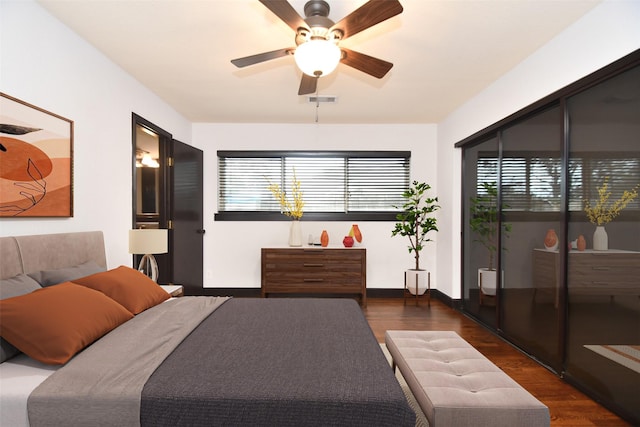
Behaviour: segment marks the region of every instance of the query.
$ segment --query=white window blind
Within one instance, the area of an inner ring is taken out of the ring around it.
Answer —
[[[570,210],[579,210],[584,208],[584,200],[589,199],[594,205],[598,200],[598,188],[602,186],[604,179],[608,176],[608,188],[611,192],[610,201],[618,200],[625,190],[630,191],[640,183],[640,159],[637,152],[631,153],[608,153],[608,157],[598,156],[584,156],[578,164],[570,168],[571,191],[570,198]],[[626,209],[640,210],[640,200],[637,198],[628,204]],[[574,191],[574,188],[580,188],[582,191]]]
[[[280,206],[266,187],[271,183],[278,183],[287,193],[291,190],[294,173],[301,184],[305,205],[304,209],[305,215],[313,213],[348,213],[398,212],[397,206],[403,206],[402,193],[409,187],[410,171],[410,152],[269,152],[235,152],[218,151],[218,212],[280,213]]]
[[[562,208],[561,204],[562,178],[562,165],[558,153],[546,153],[524,152],[510,153],[506,152],[502,158],[501,171],[502,200],[506,211],[559,212]],[[598,201],[598,189],[602,184],[604,178],[609,176],[609,189],[612,193],[609,200],[617,200],[625,190],[630,190],[640,183],[640,160],[635,153],[571,153],[569,161],[569,211],[583,211],[585,200]],[[498,159],[494,152],[480,153],[478,162],[477,183],[477,194],[483,194],[482,182],[498,182]],[[628,205],[627,209],[640,209],[640,201],[637,199]]]

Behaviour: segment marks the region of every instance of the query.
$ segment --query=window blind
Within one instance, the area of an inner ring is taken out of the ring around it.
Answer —
[[[502,159],[501,171],[502,201],[506,211],[559,212],[562,208],[561,204],[562,178],[562,165],[558,153],[547,153],[525,152],[511,153],[505,152]],[[605,177],[609,178],[610,201],[618,199],[625,190],[630,190],[640,183],[640,160],[635,153],[582,153],[571,153],[569,161],[569,211],[582,211],[586,200],[591,200],[594,204],[598,199],[598,189],[602,184]],[[477,195],[483,194],[482,182],[498,182],[498,159],[494,151],[479,155],[477,178]],[[637,199],[628,205],[627,209],[640,209],[640,201]]]
[[[409,187],[410,171],[410,152],[396,151],[356,152],[347,151],[325,152],[303,151],[272,152],[268,151],[234,152],[218,151],[218,212],[280,213],[280,206],[267,187],[271,183],[277,183],[286,193],[290,192],[295,174],[302,187],[305,213],[351,213],[398,212],[403,203],[402,193]]]

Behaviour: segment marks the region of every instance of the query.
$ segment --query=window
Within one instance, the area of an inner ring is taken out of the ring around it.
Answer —
[[[532,152],[505,152],[502,159],[502,197],[507,211],[556,212],[561,211],[561,172],[562,164],[556,153]],[[614,152],[573,153],[569,161],[569,177],[570,187],[569,210],[579,212],[584,210],[584,200],[598,200],[598,188],[603,184],[590,177],[609,177],[609,186],[612,191],[611,200],[617,200],[625,190],[632,189],[640,180],[640,158],[634,153]],[[477,194],[483,194],[482,182],[497,182],[498,161],[495,152],[479,153],[478,168]],[[640,201],[636,199],[628,205],[627,209],[640,209]]]
[[[301,184],[304,196],[304,218],[319,220],[395,220],[395,216],[404,202],[402,195],[409,185],[410,173],[410,152],[380,151],[370,152],[264,151],[218,151],[218,212],[215,220],[278,220],[287,219],[280,212],[280,206],[266,187],[271,183],[277,183],[286,191],[290,191],[294,173]]]
[[[532,152],[505,152],[502,159],[502,170],[501,181],[503,206],[509,211],[559,212],[561,208],[561,161],[556,153]],[[498,159],[495,153],[479,153],[477,191],[480,196],[484,191],[482,182],[498,182]]]

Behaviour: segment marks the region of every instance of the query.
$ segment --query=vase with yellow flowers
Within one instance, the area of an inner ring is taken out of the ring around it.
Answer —
[[[593,236],[593,249],[603,251],[608,249],[608,236],[605,229],[605,225],[617,217],[626,206],[638,196],[637,190],[638,186],[629,191],[625,190],[618,200],[612,201],[609,200],[612,193],[609,189],[608,184],[608,177],[605,177],[602,186],[598,188],[598,201],[594,206],[587,200],[584,209],[590,222],[597,226]]]
[[[291,192],[292,200],[289,199],[286,192],[281,188],[279,184],[270,183],[268,188],[279,203],[281,212],[292,219],[289,235],[289,246],[294,247],[298,247],[302,246],[302,233],[300,224],[300,220],[303,215],[304,200],[300,182],[297,178],[296,173],[294,168],[293,173],[293,178]]]

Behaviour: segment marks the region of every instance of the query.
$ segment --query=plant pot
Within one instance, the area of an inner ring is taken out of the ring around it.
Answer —
[[[497,270],[490,270],[486,268],[478,268],[478,286],[481,292],[485,295],[494,296],[496,295],[497,281]]]
[[[409,290],[412,295],[423,295],[430,286],[430,276],[428,271],[421,269],[418,270],[414,269],[409,269],[405,271],[405,288]]]

